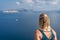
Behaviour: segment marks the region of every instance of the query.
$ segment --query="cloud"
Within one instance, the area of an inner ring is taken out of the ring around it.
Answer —
[[[58,4],[58,1],[39,1],[40,4],[45,5],[49,4],[50,5],[54,5]]]
[[[57,8],[58,5],[59,7],[58,2],[57,0],[20,0],[20,2],[18,1],[17,0],[16,5],[20,5],[21,4],[21,6],[19,7],[23,8],[35,10],[53,10],[57,9]],[[22,3],[20,3],[21,1]],[[55,6],[56,4],[57,6]]]
[[[20,2],[16,2],[16,5],[20,5]]]
[[[25,2],[29,3],[33,3],[33,0],[25,0]]]
[[[57,1],[53,1],[51,4],[55,5],[59,3]]]

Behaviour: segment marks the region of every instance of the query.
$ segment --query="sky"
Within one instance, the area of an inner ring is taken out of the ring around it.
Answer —
[[[0,0],[0,10],[6,10],[19,9],[17,10],[21,9],[25,9],[34,10],[60,10],[60,0]]]

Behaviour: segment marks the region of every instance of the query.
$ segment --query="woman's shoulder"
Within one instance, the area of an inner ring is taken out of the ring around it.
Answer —
[[[41,38],[42,36],[42,34],[40,30],[38,29],[36,29],[35,32],[35,34],[40,36]]]
[[[40,34],[41,33],[39,29],[36,29],[35,32],[36,33]]]
[[[57,37],[56,32],[53,28],[52,30],[55,37],[54,39],[57,40]]]
[[[39,33],[40,32],[38,28],[37,30],[36,28],[35,33]]]
[[[56,32],[53,28],[52,31],[55,36],[56,34]]]

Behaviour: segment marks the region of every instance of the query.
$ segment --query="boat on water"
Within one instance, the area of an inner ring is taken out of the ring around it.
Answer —
[[[5,10],[2,12],[7,13],[15,13],[19,11],[15,10]]]

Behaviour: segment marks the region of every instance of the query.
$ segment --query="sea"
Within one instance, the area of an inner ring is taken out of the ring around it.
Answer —
[[[34,40],[34,36],[35,30],[39,28],[39,24],[38,26],[39,20],[39,15],[44,12],[42,11],[38,11],[24,10],[18,10],[20,11],[13,13],[15,12],[3,12],[1,9],[0,14],[0,40]],[[49,17],[51,22],[50,23],[52,24],[50,24],[52,28],[56,31],[57,37],[58,40],[60,40],[60,11],[44,11]]]

